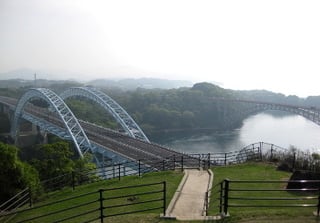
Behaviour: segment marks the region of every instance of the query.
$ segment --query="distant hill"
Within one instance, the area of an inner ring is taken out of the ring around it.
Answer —
[[[192,87],[193,83],[191,81],[179,80],[171,80],[156,78],[137,78],[115,79],[97,79],[88,81],[84,81],[80,78],[75,79],[77,80],[70,79],[69,81],[81,83],[87,85],[91,85],[96,87],[105,88],[118,88],[122,90],[134,90],[138,88],[151,89],[157,88],[162,89],[168,89],[184,87]],[[28,69],[19,69],[3,73],[0,73],[0,81],[1,79],[0,87],[18,87],[32,85],[33,87],[33,81],[36,75],[39,86],[45,87],[49,86],[52,81],[53,80],[57,82],[65,82],[65,77],[72,76],[76,75],[74,74],[61,71],[55,73],[38,70]],[[81,77],[83,75],[77,75],[75,76]]]
[[[112,87],[119,88],[125,90],[133,90],[138,88],[151,89],[159,88],[160,89],[168,89],[184,87],[190,87],[194,84],[193,83],[189,81],[179,80],[169,80],[165,79],[149,78],[143,78],[133,79],[129,78],[131,79],[122,79],[118,80],[108,79],[99,79],[88,82],[86,84],[98,87]]]

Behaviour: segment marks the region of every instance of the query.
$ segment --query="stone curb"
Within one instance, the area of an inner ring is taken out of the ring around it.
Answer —
[[[166,211],[166,216],[161,216],[164,218],[171,218],[176,219],[176,217],[175,216],[171,216],[172,210],[173,210],[175,206],[177,201],[179,198],[181,194],[181,192],[189,176],[188,172],[186,171],[184,171],[184,175],[183,178],[180,183],[168,207]]]

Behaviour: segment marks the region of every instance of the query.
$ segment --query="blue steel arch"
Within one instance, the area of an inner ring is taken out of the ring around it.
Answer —
[[[18,126],[19,119],[21,118],[24,108],[28,102],[34,99],[42,99],[48,102],[50,106],[58,115],[62,121],[68,133],[76,147],[77,151],[82,158],[83,154],[90,150],[93,153],[91,144],[86,135],[84,131],[80,125],[77,119],[74,115],[69,108],[59,96],[52,91],[48,89],[44,88],[32,88],[27,91],[19,100],[14,113],[13,121],[11,129],[11,135],[14,140],[17,136]]]
[[[110,113],[111,113],[114,118],[131,137],[145,141],[150,142],[147,137],[138,125],[128,113],[115,101],[110,97],[104,93],[94,88],[90,87],[75,87],[66,90],[59,96],[63,99],[66,99],[70,97],[74,97],[79,96],[84,97],[97,103]]]

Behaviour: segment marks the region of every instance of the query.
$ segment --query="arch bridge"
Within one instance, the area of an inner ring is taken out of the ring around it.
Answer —
[[[177,156],[186,156],[159,145],[151,143],[143,132],[130,116],[121,106],[108,96],[102,92],[92,88],[84,87],[79,88],[72,88],[62,93],[61,97],[56,94],[51,90],[43,88],[34,88],[29,90],[18,100],[7,97],[0,97],[0,103],[15,113],[12,117],[11,134],[12,138],[16,139],[19,133],[19,125],[21,120],[24,119],[40,127],[40,129],[51,133],[59,137],[73,142],[80,157],[88,152],[94,155],[95,161],[99,166],[105,165],[105,161],[116,163],[122,163],[126,161],[136,161],[147,167],[158,169],[161,168],[161,162],[168,157]],[[94,124],[77,119],[63,99],[78,96],[84,97],[97,103],[111,113],[128,134],[123,134]],[[47,102],[46,104],[40,103],[39,100]],[[42,106],[35,106],[41,104]]]
[[[225,103],[240,103],[247,106],[242,110],[238,110],[236,114],[232,114],[232,115],[224,117],[224,118],[229,125],[231,125],[242,120],[251,115],[261,112],[269,110],[285,111],[290,113],[299,115],[313,122],[318,125],[320,125],[320,109],[316,107],[312,106],[302,106],[286,104],[266,102],[263,101],[236,99],[214,98],[213,97],[213,101]]]
[[[145,165],[158,169],[161,162],[169,157],[187,156],[182,154],[150,142],[138,125],[120,105],[106,94],[91,87],[78,87],[68,89],[59,96],[49,89],[41,88],[34,88],[29,90],[18,100],[6,97],[0,97],[0,103],[5,106],[10,110],[15,112],[12,118],[11,134],[13,138],[17,137],[19,130],[19,123],[22,118],[57,136],[64,139],[73,141],[76,149],[80,157],[89,152],[93,154],[98,165],[103,165],[105,160],[112,160],[112,162],[135,161],[143,160]],[[123,134],[94,124],[77,119],[63,99],[71,98],[74,97],[82,97],[95,102],[109,112],[124,129],[127,134]],[[228,103],[241,103],[247,105],[243,111],[238,111],[236,118],[242,118],[254,113],[260,112],[266,110],[278,110],[285,111],[300,115],[317,124],[320,125],[320,109],[313,107],[308,107],[257,101],[234,99],[234,100],[219,98],[214,100],[219,102]],[[39,104],[38,100],[46,101],[46,105],[41,107],[34,105]],[[237,120],[227,119],[230,123]]]
[[[71,88],[63,92],[60,97],[64,100],[68,98],[82,97],[90,100],[95,102],[102,107],[114,117],[116,121],[120,124],[127,134],[132,137],[138,139],[148,142],[150,142],[144,133],[138,125],[128,113],[114,100],[110,97],[104,93],[94,88],[90,87],[74,87],[76,88]]]

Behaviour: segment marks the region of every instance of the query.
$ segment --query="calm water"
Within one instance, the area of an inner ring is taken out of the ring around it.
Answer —
[[[300,116],[288,114],[288,113],[277,112],[275,113],[261,113],[250,117],[244,120],[241,128],[230,131],[206,133],[204,134],[186,134],[183,136],[175,136],[167,137],[159,142],[180,152],[197,153],[222,152],[238,150],[249,144],[262,141],[271,143],[286,148],[292,145],[302,150],[308,150],[311,152],[320,152],[320,127],[312,122]]]

